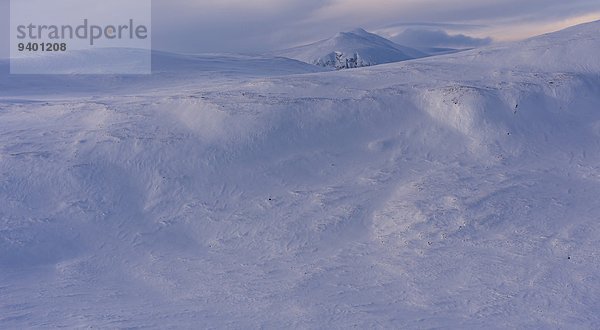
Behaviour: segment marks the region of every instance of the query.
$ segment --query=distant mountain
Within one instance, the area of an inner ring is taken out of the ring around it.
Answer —
[[[332,38],[320,41],[310,44],[276,52],[273,54],[275,55],[289,58],[324,67],[329,67],[337,69],[355,68],[402,61],[429,56],[428,54],[413,48],[402,46],[380,36],[366,31],[362,29],[357,29],[352,31],[339,33]]]
[[[433,56],[442,55],[452,54],[469,50],[470,50],[474,48],[458,49],[454,48],[436,47],[417,47],[418,50],[425,53],[429,56]]]

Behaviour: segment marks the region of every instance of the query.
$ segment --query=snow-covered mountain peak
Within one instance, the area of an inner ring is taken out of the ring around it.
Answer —
[[[276,52],[276,55],[298,60],[320,66],[341,69],[361,67],[408,60],[427,56],[422,52],[412,48],[402,46],[375,34],[368,32],[361,28],[358,28],[348,32],[340,32],[331,38],[323,40],[307,45]]]
[[[339,32],[333,37],[336,38],[354,38],[358,37],[367,38],[378,37],[377,35],[372,33],[368,32],[362,28],[357,28],[352,30]]]
[[[348,32],[351,32],[349,33],[360,34],[358,35],[363,34],[371,34],[364,29],[359,27],[354,29]]]

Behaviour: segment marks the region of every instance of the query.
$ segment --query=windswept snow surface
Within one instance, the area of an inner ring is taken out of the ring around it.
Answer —
[[[428,56],[424,53],[415,49],[399,45],[387,39],[359,28],[352,31],[339,33],[334,37],[307,45],[297,47],[273,53],[276,55],[301,61],[319,66],[340,69],[356,68],[409,60]]]
[[[222,79],[189,70],[180,81],[166,70],[151,77],[108,77],[94,82],[72,77],[55,77],[56,83],[43,85],[34,77],[3,77],[0,96],[0,328],[62,327],[141,328],[600,328],[600,50],[599,21],[521,42],[446,56],[347,71],[275,77]]]
[[[105,48],[96,50],[73,51],[59,61],[53,61],[51,67],[39,57],[19,60],[21,64],[37,68],[42,72],[56,72],[64,75],[9,75],[9,60],[0,59],[0,97],[14,97],[42,95],[46,97],[53,95],[57,97],[78,95],[98,95],[132,93],[139,93],[149,89],[171,89],[175,85],[179,88],[189,83],[196,87],[207,85],[214,85],[233,81],[238,82],[261,77],[285,76],[293,74],[313,73],[329,71],[300,61],[279,57],[257,56],[230,54],[215,54],[183,55],[157,51],[151,52],[152,75],[116,75],[101,71],[94,75],[68,75],[75,72],[69,63],[79,63],[72,67],[84,67],[89,70],[89,62],[98,61],[101,69],[115,56],[124,57],[130,61],[121,60],[120,63],[131,63],[132,71],[140,71],[137,61],[141,54],[147,50]]]

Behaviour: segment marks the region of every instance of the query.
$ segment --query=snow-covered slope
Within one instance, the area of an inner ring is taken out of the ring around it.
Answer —
[[[17,72],[23,74],[79,74],[83,73],[94,74],[113,74],[117,73],[126,74],[133,74],[148,73],[151,66],[152,53],[150,50],[121,48],[98,48],[100,49],[78,50],[70,50],[66,53],[58,52],[34,52],[21,57],[12,59],[11,66],[12,72]]]
[[[153,53],[152,64],[153,73],[171,73],[176,72],[179,76],[182,72],[199,73],[211,73],[216,76],[243,77],[252,77],[275,76],[306,73],[313,73],[327,71],[296,60],[278,57],[226,54],[181,55],[164,52],[155,52]]]
[[[501,44],[473,50],[449,56],[441,60],[449,64],[460,64],[464,63],[480,69],[508,69],[521,71],[576,72],[586,73],[600,71],[600,62],[596,53],[599,49],[597,38],[593,30],[598,29],[598,24],[594,22],[576,26],[560,31],[532,38],[521,42]]]
[[[327,70],[295,60],[278,57],[239,55],[235,54],[211,54],[185,55],[156,51],[151,53],[152,75],[125,75],[109,74],[101,68],[106,68],[115,56],[128,59],[119,61],[123,67],[131,64],[131,68],[112,68],[110,72],[141,72],[143,68],[138,61],[140,54],[147,51],[132,49],[98,49],[91,51],[73,51],[68,54],[61,54],[56,61],[48,62],[45,57],[35,57],[19,60],[21,64],[33,69],[39,68],[41,72],[53,72],[61,75],[9,75],[10,67],[8,59],[0,59],[0,96],[15,97],[26,95],[50,95],[54,94],[87,95],[94,93],[137,93],[140,89],[159,88],[173,84],[181,85],[188,82],[198,88],[206,84],[219,84],[225,81],[237,81],[262,77],[322,72]],[[78,75],[78,68],[89,68],[89,63],[99,63],[97,75]]]
[[[165,72],[162,79],[141,81],[134,89],[114,90],[110,80],[86,96],[64,93],[60,79],[41,94],[18,97],[4,93],[0,100],[0,327],[211,328],[600,328],[600,289],[600,111],[600,21],[529,40],[451,55],[353,70],[290,76],[228,79],[212,85],[206,76],[178,81]]]
[[[247,77],[284,75],[289,74],[322,72],[325,71],[300,61],[278,57],[258,56],[231,54],[210,54],[184,55],[165,52],[123,48],[99,48],[101,49],[71,51],[65,54],[54,54],[50,53],[39,56],[33,56],[15,59],[15,66],[25,66],[29,71],[38,73],[65,74],[77,74],[81,72],[87,72],[91,74],[135,74],[145,71],[145,66],[152,66],[152,73],[175,72],[179,74],[187,72],[198,74],[217,73],[221,76]],[[1,63],[8,66],[8,60],[4,59]],[[82,67],[86,71],[80,71]],[[90,72],[90,68],[96,70]]]
[[[389,40],[375,34],[370,33],[362,29],[358,29],[348,32],[342,32],[331,38],[303,46],[277,52],[273,53],[276,55],[294,59],[320,66],[340,69],[361,67],[408,60],[427,56],[426,54],[414,49],[396,44]]]

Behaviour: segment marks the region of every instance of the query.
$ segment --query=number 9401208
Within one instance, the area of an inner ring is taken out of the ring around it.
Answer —
[[[67,43],[18,43],[18,51],[21,52],[26,52],[24,51],[31,52],[63,52],[67,50]]]

